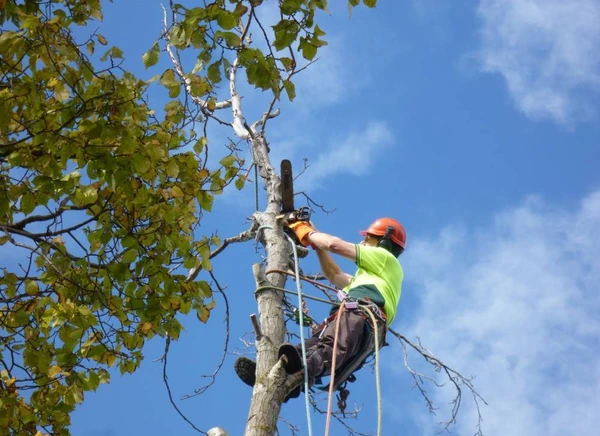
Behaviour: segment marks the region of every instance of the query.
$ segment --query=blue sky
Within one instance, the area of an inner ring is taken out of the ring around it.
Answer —
[[[476,376],[475,386],[490,405],[481,409],[485,435],[597,435],[594,417],[600,407],[599,284],[600,280],[600,166],[598,114],[600,81],[600,3],[596,0],[483,0],[476,2],[409,0],[404,2],[380,1],[376,9],[357,8],[349,18],[344,1],[331,6],[332,16],[320,16],[330,44],[319,52],[321,59],[298,78],[296,101],[281,103],[281,116],[269,122],[267,133],[274,163],[289,157],[298,171],[306,157],[310,166],[296,185],[335,213],[314,215],[317,228],[351,241],[359,241],[358,231],[380,216],[393,216],[403,222],[408,232],[408,249],[401,258],[405,271],[403,294],[393,328],[412,339],[420,338],[428,349],[463,374]],[[195,434],[169,405],[159,362],[165,344],[159,337],[147,345],[143,366],[134,376],[114,376],[112,382],[87,397],[74,414],[72,430],[74,435]],[[186,415],[202,430],[221,425],[233,435],[242,435],[251,393],[232,373],[236,353],[249,353],[241,339],[251,328],[248,316],[256,311],[251,264],[261,260],[252,243],[228,248],[214,263],[216,276],[227,289],[231,313],[231,340],[226,362],[216,384],[205,395],[177,402]],[[436,423],[447,418],[451,389],[430,389],[429,393],[440,409],[437,416],[430,415],[407,373],[399,343],[392,337],[382,353],[384,434],[430,435],[441,429]],[[185,320],[186,331],[169,353],[169,378],[176,400],[204,384],[201,375],[212,373],[223,349],[224,328],[222,299],[207,326],[190,317]],[[107,4],[99,31],[126,53],[126,66],[148,79],[168,66],[166,57],[150,71],[143,71],[140,58],[161,32],[162,11],[157,0],[131,0]],[[202,230],[230,236],[245,230],[245,220],[254,210],[254,192],[250,185],[241,192],[226,192],[203,222]],[[364,369],[351,389],[350,401],[363,409],[354,423],[359,432],[376,432],[375,377],[369,369]],[[476,431],[476,408],[466,395],[453,433],[466,436]],[[265,98],[249,87],[241,87],[246,118],[253,122],[265,109]],[[282,416],[307,434],[302,400],[284,405]],[[318,270],[313,254],[301,263],[305,272]],[[311,314],[321,318],[327,309],[311,305]],[[314,415],[315,434],[321,433],[323,419]],[[268,2],[264,20],[275,19]],[[352,263],[340,261],[347,272],[354,272]],[[410,363],[425,371],[416,355]],[[160,105],[162,96],[158,91],[151,101]],[[332,434],[346,434],[335,423]],[[224,132],[214,131],[215,145]]]

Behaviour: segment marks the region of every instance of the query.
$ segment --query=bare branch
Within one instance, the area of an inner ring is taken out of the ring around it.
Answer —
[[[260,119],[253,123],[251,127],[253,131],[256,131],[259,127],[264,125],[265,124],[267,119],[271,119],[276,117],[280,115],[280,111],[278,107],[275,111],[271,111],[271,110],[267,111],[262,115]]]
[[[225,304],[225,319],[226,337],[225,337],[223,353],[215,371],[210,375],[204,375],[201,377],[212,379],[209,383],[199,388],[195,389],[193,395],[186,395],[181,398],[184,399],[188,399],[202,394],[215,383],[216,377],[222,368],[224,364],[228,349],[230,336],[230,312],[228,299],[224,289],[218,281],[211,270],[209,274],[223,297]]]
[[[255,332],[256,340],[260,340],[263,336],[261,328],[256,316],[254,313],[250,315],[251,321]]]
[[[254,239],[256,229],[255,231],[254,224],[251,228],[245,231],[234,237],[226,238],[220,246],[210,253],[209,258],[210,260],[219,254],[229,245],[233,243],[244,242]],[[186,279],[186,283],[195,279],[202,268],[201,265],[191,268]]]
[[[482,417],[480,410],[479,400],[484,404],[488,405],[484,398],[475,390],[473,383],[473,378],[467,378],[455,370],[449,367],[431,352],[420,344],[415,344],[399,333],[390,328],[387,330],[400,340],[405,350],[407,350],[405,344],[420,354],[427,362],[433,366],[436,372],[443,372],[453,385],[456,390],[456,397],[451,401],[452,407],[450,419],[439,423],[444,426],[443,431],[447,431],[452,424],[456,423],[456,419],[459,411],[462,400],[462,387],[466,386],[471,393],[477,409],[478,417],[477,431],[474,436],[482,436],[483,433],[481,429]],[[424,387],[424,380],[429,381],[437,387],[445,386],[431,378],[413,370],[408,364],[407,356],[405,351],[405,360],[406,366],[412,376],[416,386],[427,403],[430,413],[435,414],[435,409],[432,402],[428,397]]]
[[[163,356],[159,360],[163,362],[163,381],[166,387],[170,402],[178,414],[196,431],[202,434],[207,435],[207,433],[197,428],[181,411],[177,406],[174,401],[168,381],[167,370],[167,359],[171,340],[170,336],[167,336],[165,346],[165,350]]]
[[[187,93],[193,101],[203,109],[203,112],[208,110],[207,105],[207,101],[192,95],[191,88],[191,81],[184,72],[179,60],[173,51],[172,47],[169,43],[167,34],[168,33],[167,9],[162,5],[163,10],[163,23],[164,27],[163,36],[166,42],[166,50],[171,60],[177,74],[184,84]],[[215,110],[231,107],[232,104],[231,99],[215,103]]]
[[[249,139],[251,134],[252,133],[245,128],[243,114],[241,108],[241,100],[240,96],[237,92],[236,85],[236,74],[239,63],[239,59],[237,56],[230,68],[229,80],[230,84],[231,103],[233,118],[232,126],[236,135],[243,139]]]
[[[303,191],[299,192],[297,192],[296,195],[303,195],[306,199],[309,205],[312,205],[319,209],[323,212],[328,215],[332,213],[336,210],[335,208],[330,210],[326,209],[324,205],[316,203],[314,200]]]

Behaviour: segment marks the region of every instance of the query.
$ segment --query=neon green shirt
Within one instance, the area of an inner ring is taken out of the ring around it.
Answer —
[[[384,248],[367,246],[356,244],[356,262],[358,269],[351,281],[352,282],[342,290],[350,295],[354,294],[352,290],[359,287],[362,289],[375,287],[384,299],[384,304],[383,308],[387,318],[387,324],[390,325],[395,317],[401,294],[401,289],[403,278],[403,270],[397,258]]]

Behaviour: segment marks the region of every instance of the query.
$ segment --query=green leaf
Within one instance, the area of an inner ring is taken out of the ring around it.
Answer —
[[[197,197],[200,205],[203,209],[209,212],[212,210],[213,203],[214,199],[214,196],[210,193],[206,191],[200,191]]]
[[[207,76],[210,81],[214,83],[219,83],[221,80],[221,75],[220,70],[221,64],[221,60],[220,60],[213,63],[208,67]]]
[[[146,157],[138,153],[133,156],[133,167],[138,174],[142,175],[146,173],[150,168],[151,164],[150,160]]]
[[[213,294],[212,290],[210,286],[206,281],[203,280],[198,282],[199,288],[201,292],[201,297],[204,298],[210,298]]]
[[[283,82],[283,86],[287,94],[290,101],[293,101],[296,95],[295,87],[294,83],[289,80],[284,80]]]
[[[288,71],[292,70],[295,64],[293,59],[287,57],[283,57],[278,60],[283,64],[283,65],[286,71]]]
[[[123,262],[129,263],[133,262],[137,259],[138,255],[138,254],[137,250],[133,249],[128,249],[123,253],[122,258]]]
[[[177,98],[180,93],[181,89],[180,83],[176,85],[169,88],[169,97],[172,98]]]
[[[220,160],[220,164],[225,167],[231,167],[237,160],[236,156],[232,155],[230,155],[225,157]]]
[[[374,8],[376,6],[377,0],[363,0],[363,2],[367,7]]]
[[[216,33],[215,31],[215,38],[221,38],[225,40],[226,44],[230,47],[234,48],[240,46],[241,42],[240,36],[236,33],[230,32],[217,31]]]
[[[205,94],[211,90],[212,86],[207,82],[205,78],[195,74],[189,76],[190,89],[192,96],[201,96]]]
[[[307,39],[303,37],[300,39],[300,43],[299,48],[304,58],[310,61],[313,60],[316,55],[317,51],[317,47],[307,40]]]
[[[232,29],[237,25],[238,21],[237,16],[233,13],[226,10],[221,10],[217,17],[217,22],[222,29],[228,30]]]
[[[276,49],[278,51],[288,47],[295,41],[298,35],[300,28],[298,24],[295,21],[283,19],[273,27],[275,35],[274,46]]]
[[[285,15],[292,15],[298,12],[300,9],[302,5],[303,1],[301,0],[283,0],[281,3],[281,13]]]
[[[238,190],[242,190],[245,184],[246,179],[244,176],[240,176],[235,182],[235,185]]]
[[[158,62],[159,58],[160,50],[159,46],[157,42],[155,42],[151,48],[147,52],[143,54],[142,58],[143,64],[146,69],[154,65]]]
[[[36,205],[36,203],[35,198],[31,192],[27,192],[22,196],[21,200],[20,205],[21,212],[26,215],[30,213],[35,209]]]
[[[175,75],[175,72],[171,69],[167,69],[162,75],[159,81],[159,83],[168,88],[180,84]]]
[[[176,161],[172,159],[171,159],[166,166],[166,173],[168,177],[176,178],[179,174],[179,167]]]
[[[33,296],[33,295],[37,295],[39,291],[39,287],[37,281],[33,280],[27,280],[26,282],[25,289],[27,294]]]
[[[206,137],[202,137],[198,139],[193,148],[195,152],[199,154],[202,152],[208,141]]]

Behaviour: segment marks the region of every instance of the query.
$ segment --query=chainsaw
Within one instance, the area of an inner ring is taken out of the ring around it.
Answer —
[[[284,159],[281,163],[281,193],[282,201],[281,214],[276,218],[284,220],[284,231],[299,244],[294,233],[287,228],[287,225],[299,221],[310,221],[312,212],[311,208],[306,206],[296,209],[294,205],[294,200],[293,177],[291,161]]]

